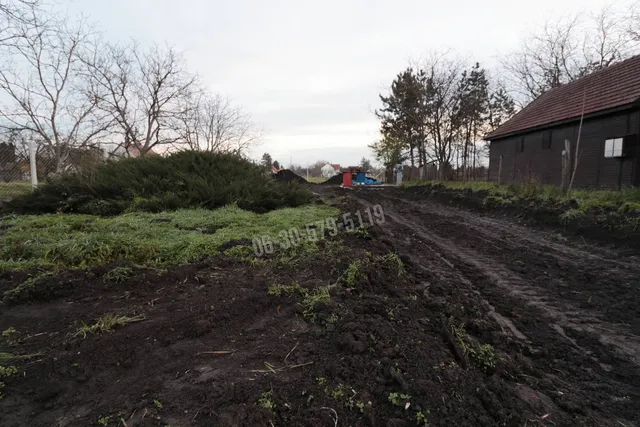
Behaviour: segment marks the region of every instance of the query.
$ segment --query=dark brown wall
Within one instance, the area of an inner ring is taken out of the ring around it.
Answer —
[[[538,131],[494,141],[490,145],[490,160],[489,181],[498,181],[500,154],[503,158],[501,182],[520,181],[534,179],[543,184],[561,185],[561,154],[564,148],[564,139],[570,139],[572,154],[575,153],[579,126],[578,122],[552,128],[551,149],[543,149],[542,140],[543,131]],[[640,171],[635,167],[638,163],[637,156],[621,159],[604,157],[604,145],[606,139],[640,133],[640,111],[636,110],[629,111],[583,121],[579,161],[574,184],[575,187],[617,188],[621,185],[637,185],[636,175],[640,176]],[[516,153],[517,144],[524,135],[524,152]]]

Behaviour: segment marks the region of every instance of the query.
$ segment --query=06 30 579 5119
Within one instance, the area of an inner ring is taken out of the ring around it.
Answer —
[[[333,237],[337,236],[340,231],[350,232],[359,229],[376,225],[381,225],[385,223],[385,217],[383,209],[381,205],[376,205],[354,212],[348,212],[336,217],[329,217],[325,219],[306,224],[304,227],[300,228],[295,227],[287,230],[282,230],[274,236],[269,235],[257,236],[252,239],[252,243],[255,256],[259,257],[275,253],[276,248],[281,248],[286,250],[298,246],[306,241],[313,242],[323,239],[328,236]]]

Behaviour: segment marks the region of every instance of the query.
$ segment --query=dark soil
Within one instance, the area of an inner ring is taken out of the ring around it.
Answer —
[[[344,200],[343,211],[363,214],[371,204],[383,205],[386,222],[361,233],[344,233],[321,243],[319,253],[295,258],[277,251],[266,264],[236,260],[221,254],[195,264],[163,270],[117,264],[87,271],[64,271],[38,280],[25,297],[0,306],[0,326],[19,331],[0,339],[0,352],[38,355],[12,362],[20,373],[7,379],[0,405],[2,426],[239,426],[415,426],[420,413],[433,426],[612,426],[640,424],[640,373],[638,367],[638,315],[640,268],[635,254],[621,258],[613,251],[558,242],[507,221],[489,219],[428,201],[407,200],[401,191],[341,190],[318,187],[330,201]],[[333,284],[330,302],[317,304],[309,314],[298,295],[268,296],[268,285],[296,283],[308,289]],[[145,319],[102,334],[75,335],[78,327],[109,313],[143,315]],[[466,329],[465,346],[493,345],[496,359],[473,357],[454,334]],[[26,273],[0,275],[0,291],[11,289],[26,279]],[[107,273],[115,267],[129,267],[133,272],[120,283],[108,282]],[[346,284],[345,273],[354,260],[359,267],[354,283]],[[400,276],[389,254],[398,252],[406,270]]]
[[[343,183],[343,173],[339,173],[320,184],[324,185],[339,185]]]
[[[276,180],[284,182],[297,182],[301,184],[305,184],[308,183],[306,179],[296,174],[290,170],[285,169],[279,171],[273,175]]]

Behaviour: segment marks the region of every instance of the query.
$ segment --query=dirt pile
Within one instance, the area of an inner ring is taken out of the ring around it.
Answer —
[[[340,173],[330,178],[321,184],[326,185],[339,185],[343,183],[343,173]]]
[[[287,169],[278,171],[275,175],[274,173],[273,177],[278,181],[285,182],[297,182],[301,184],[309,183],[304,178]]]

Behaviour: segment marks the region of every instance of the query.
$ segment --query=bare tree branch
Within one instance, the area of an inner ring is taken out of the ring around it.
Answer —
[[[86,61],[91,73],[92,86],[96,92],[95,97],[100,98],[99,109],[112,117],[122,141],[119,145],[129,154],[144,155],[152,151],[153,147],[178,144],[184,135],[182,124],[182,109],[191,93],[196,77],[187,72],[182,56],[172,48],[155,46],[143,52],[136,43],[129,46],[108,46],[103,54]]]
[[[229,100],[219,95],[211,95],[204,89],[192,96],[182,109],[181,114],[182,129],[184,141],[190,149],[202,151],[235,153],[240,154],[259,141],[259,135],[248,114],[244,113],[241,108],[231,105]]]
[[[8,100],[0,106],[0,128],[31,132],[36,140],[45,145],[55,163],[56,173],[66,169],[69,157],[74,149],[84,148],[94,143],[108,131],[111,122],[96,114],[99,100],[88,87],[84,62],[80,59],[99,47],[91,41],[91,34],[85,22],[69,23],[64,20],[42,19],[35,17],[19,28],[18,37],[13,43],[3,46],[2,53],[9,59],[0,69],[0,89]]]
[[[621,11],[612,4],[594,15],[578,14],[553,21],[547,21],[542,31],[531,34],[524,40],[520,49],[503,57],[501,61],[510,90],[519,105],[523,106],[550,89],[569,82],[631,56],[638,52],[640,37],[634,40],[631,20],[627,18],[629,11]]]

